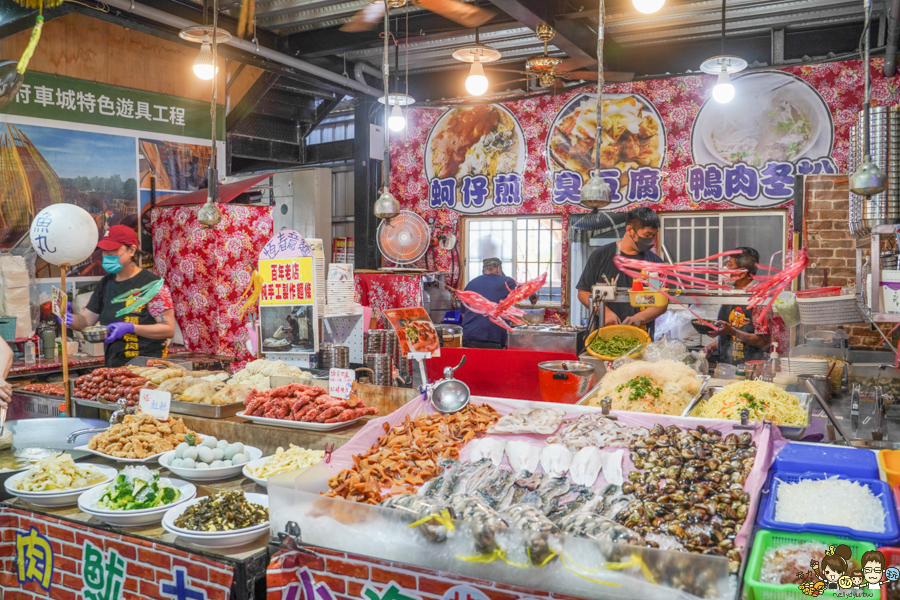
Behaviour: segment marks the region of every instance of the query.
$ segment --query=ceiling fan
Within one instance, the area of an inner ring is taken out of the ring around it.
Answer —
[[[526,61],[524,71],[500,69],[493,68],[489,70],[525,74],[525,78],[513,81],[523,81],[534,77],[540,87],[560,89],[564,86],[563,80],[591,80],[597,78],[597,70],[587,71],[576,70],[597,64],[596,60],[586,57],[562,58],[549,56],[548,45],[555,35],[555,31],[547,24],[540,24],[536,31],[536,36],[544,43],[544,51],[543,55],[530,58]],[[605,71],[604,76],[605,82],[616,83],[624,83],[632,81],[635,73]]]
[[[409,3],[417,5],[466,27],[477,27],[489,21],[496,13],[491,10],[467,4],[458,0],[386,0],[388,8],[401,8]],[[341,31],[350,32],[359,32],[373,29],[383,20],[385,9],[385,0],[375,0],[354,15],[351,20],[341,27]]]

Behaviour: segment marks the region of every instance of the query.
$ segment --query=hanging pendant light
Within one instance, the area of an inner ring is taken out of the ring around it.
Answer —
[[[478,27],[475,27],[475,44],[457,49],[452,55],[454,59],[464,62],[472,63],[465,84],[466,89],[471,95],[478,96],[483,95],[489,87],[489,81],[486,76],[482,64],[493,62],[500,59],[501,55],[497,50],[480,43]]]
[[[646,14],[651,14],[660,10],[664,4],[666,0],[632,0],[635,8],[640,12]]]
[[[594,173],[582,187],[580,195],[580,203],[588,208],[595,209],[602,208],[610,204],[612,192],[608,184],[600,175],[600,156],[602,141],[602,114],[604,75],[603,54],[603,46],[605,11],[604,0],[599,0],[598,39],[597,51],[598,73],[596,119],[597,127],[594,152],[595,156],[595,165]]]
[[[863,109],[864,113],[864,143],[865,155],[862,163],[849,179],[849,187],[851,192],[866,197],[880,193],[887,189],[887,178],[885,174],[876,164],[871,161],[870,132],[871,81],[870,72],[870,39],[869,34],[871,11],[871,0],[864,0],[865,17],[864,22],[864,34],[865,41],[863,63],[865,71],[865,88]]]
[[[213,58],[211,47],[208,36],[204,35],[199,53],[195,59],[193,65],[193,69],[196,76],[203,80],[208,80],[212,79],[217,71]]]
[[[700,67],[701,71],[717,76],[717,82],[712,92],[713,100],[723,104],[730,102],[735,96],[735,88],[731,81],[731,75],[745,69],[748,65],[747,61],[739,57],[725,54],[726,0],[722,0],[721,21],[721,55],[712,57],[703,62]]]

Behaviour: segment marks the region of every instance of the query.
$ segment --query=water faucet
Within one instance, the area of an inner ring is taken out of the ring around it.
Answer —
[[[123,422],[125,416],[133,414],[137,411],[137,406],[128,407],[126,398],[122,398],[117,401],[118,409],[111,414],[109,421],[109,426],[112,426]],[[93,428],[74,431],[67,438],[67,443],[73,443],[77,437],[83,435],[100,433],[108,430],[109,427],[103,427],[101,428]]]
[[[881,386],[874,386],[875,396],[875,424],[871,435],[873,440],[879,441],[886,440],[886,436],[884,430],[884,423],[886,414]]]

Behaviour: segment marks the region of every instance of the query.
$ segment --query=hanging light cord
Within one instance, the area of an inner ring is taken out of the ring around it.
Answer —
[[[604,0],[599,0],[598,27],[598,40],[597,49],[598,71],[597,100],[596,118],[597,122],[597,132],[595,142],[595,167],[599,177],[602,130],[601,119],[602,113],[604,75],[603,57],[604,41],[604,24],[605,14]]]
[[[390,109],[389,94],[389,6],[385,3],[384,34],[383,67],[383,81],[385,105],[384,110],[384,121],[383,125],[384,143],[383,180],[384,191],[389,193],[390,155],[389,130],[388,125]]]
[[[863,55],[864,81],[864,121],[865,125],[864,130],[864,140],[865,156],[871,156],[870,139],[870,114],[871,94],[870,71],[870,22],[872,7],[871,0],[864,0],[865,18],[864,16],[863,42],[864,46]]]
[[[213,10],[212,52],[213,60],[213,73],[212,98],[210,111],[211,121],[211,160],[209,173],[217,178],[217,169],[216,125],[217,117],[216,113],[217,93],[217,33],[218,11],[218,0],[213,0],[212,6]],[[217,181],[208,181],[209,197],[210,201],[215,201]]]
[[[725,49],[726,27],[726,0],[722,0],[722,7],[721,11],[722,17],[721,22],[721,55],[725,56]]]

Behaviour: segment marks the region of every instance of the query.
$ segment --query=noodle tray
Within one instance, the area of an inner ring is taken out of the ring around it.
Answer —
[[[777,425],[784,438],[797,441],[801,439],[810,423],[812,417],[813,399],[811,394],[804,392],[788,392],[793,396],[797,398],[801,409],[807,416],[806,424],[802,426]],[[714,386],[703,389],[687,407],[684,411],[681,416],[689,416],[706,420],[713,421],[715,419],[708,419],[698,416],[700,405],[723,388],[720,386]]]

